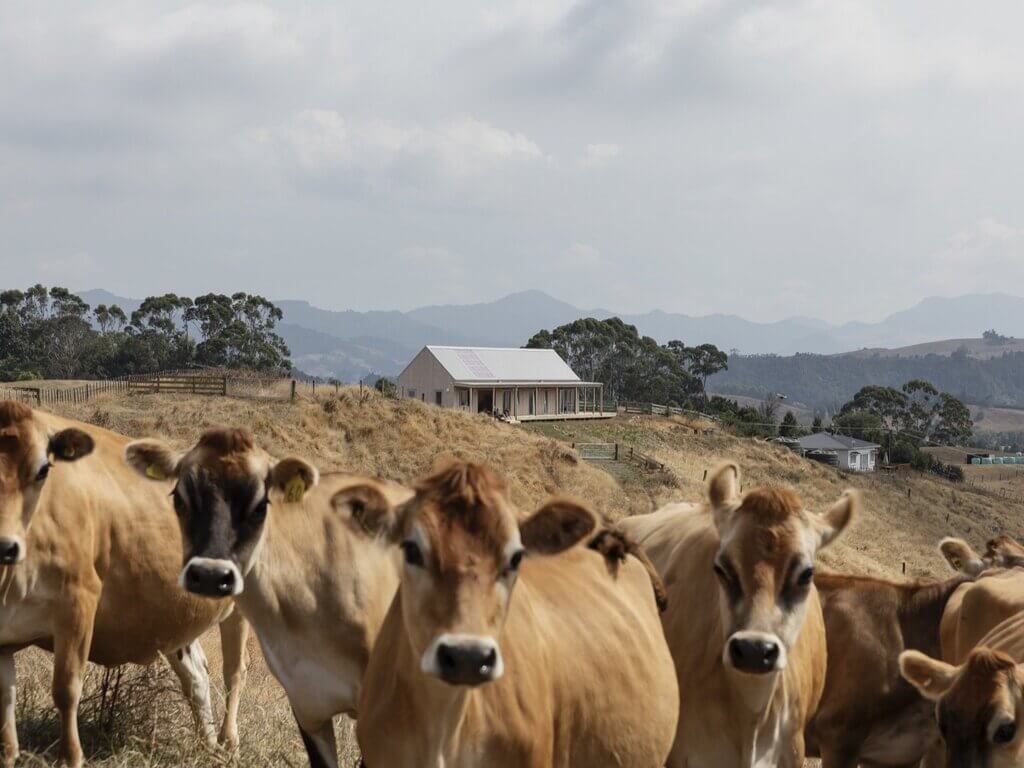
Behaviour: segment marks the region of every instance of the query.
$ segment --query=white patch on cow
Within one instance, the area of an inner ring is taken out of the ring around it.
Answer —
[[[313,650],[303,648],[294,637],[271,626],[266,632],[262,626],[257,634],[263,654],[272,673],[286,691],[291,706],[304,721],[323,721],[340,712],[355,713],[358,702],[359,690],[363,669],[352,660],[336,657],[324,658]]]
[[[240,595],[244,588],[244,580],[241,571],[235,563],[229,560],[198,557],[192,557],[185,565],[179,575],[178,583],[182,589],[186,589],[185,582],[185,574],[193,565],[203,567],[223,567],[232,571],[234,576],[233,589],[230,595],[232,597]]]
[[[502,653],[496,640],[492,637],[460,634],[446,634],[438,635],[428,646],[421,658],[421,670],[424,674],[441,679],[441,671],[438,664],[438,650],[441,645],[457,648],[478,650],[484,652],[494,651],[496,661],[489,677],[491,683],[503,677],[504,669]]]

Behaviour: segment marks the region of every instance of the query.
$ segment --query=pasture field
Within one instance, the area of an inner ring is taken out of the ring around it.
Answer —
[[[863,490],[864,513],[848,536],[822,557],[827,565],[856,572],[897,575],[905,568],[908,575],[942,575],[944,566],[934,549],[942,535],[960,535],[977,544],[998,531],[1019,535],[1024,504],[1004,500],[986,491],[912,475],[892,477],[840,475],[834,470],[801,459],[782,447],[722,434],[695,435],[685,419],[633,415],[600,422],[556,422],[519,427],[411,401],[389,401],[370,389],[345,388],[301,395],[295,403],[241,398],[108,394],[87,403],[59,407],[59,413],[130,435],[159,437],[182,449],[191,445],[203,429],[224,424],[249,426],[262,446],[276,456],[300,455],[326,470],[339,469],[378,474],[409,483],[428,470],[440,454],[487,461],[508,476],[514,503],[530,510],[552,493],[567,492],[588,501],[607,519],[646,512],[669,500],[701,498],[704,471],[729,458],[740,463],[745,484],[796,485],[811,508],[820,509],[850,485]],[[91,666],[80,722],[90,766],[166,768],[237,764],[245,766],[304,766],[307,760],[283,692],[270,675],[252,640],[249,678],[240,713],[241,749],[235,760],[201,748],[175,678],[161,663],[147,669],[129,667],[109,673]],[[26,766],[50,765],[59,731],[49,696],[51,661],[47,653],[31,650],[18,654],[18,719]],[[581,461],[569,445],[574,441],[616,441],[632,445],[666,463],[667,472],[649,472],[630,467],[614,469]],[[357,758],[351,722],[340,717],[337,727],[343,766],[354,766]],[[203,639],[221,708],[223,704],[217,637]]]

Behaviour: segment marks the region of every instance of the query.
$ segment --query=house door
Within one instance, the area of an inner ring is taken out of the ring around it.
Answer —
[[[478,412],[483,413],[493,413],[493,392],[489,389],[479,389],[477,392]]]

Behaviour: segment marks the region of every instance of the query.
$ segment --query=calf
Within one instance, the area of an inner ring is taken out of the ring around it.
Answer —
[[[900,658],[901,673],[933,704],[935,716],[944,741],[945,765],[949,768],[1008,768],[1024,765],[1024,665],[1019,664],[1024,658],[1024,614],[1017,614],[997,626],[968,654],[960,666],[954,666],[914,651],[905,652]]]
[[[208,742],[216,743],[206,660],[196,638],[220,621],[229,701],[221,736],[236,743],[238,696],[244,674],[245,625],[227,600],[201,601],[184,594],[176,585],[182,546],[166,485],[143,482],[125,468],[120,458],[129,439],[102,429],[50,415],[13,402],[0,402],[0,645],[0,733],[6,765],[13,765],[19,751],[15,719],[15,652],[31,644],[54,651],[53,698],[61,718],[60,758],[70,766],[80,766],[83,759],[76,722],[86,660],[112,666],[128,663],[147,664],[163,653],[180,679]]]
[[[596,524],[594,513],[572,500],[554,499],[521,523],[510,504],[505,483],[480,465],[456,461],[418,484],[414,498],[403,506],[368,505],[360,515],[367,528],[400,546],[405,561],[400,586],[373,651],[362,689],[357,735],[369,768],[419,768],[425,765],[452,768],[536,768],[610,766],[661,768],[670,748],[678,714],[678,692],[669,652],[661,631],[649,573],[632,555],[613,566],[597,551],[575,545],[590,535]]]
[[[141,440],[127,446],[126,459],[143,477],[172,479],[174,500],[185,548],[178,565],[181,583],[190,593],[218,599],[230,596],[254,627],[269,668],[285,689],[313,768],[338,765],[332,718],[341,712],[356,717],[360,685],[373,642],[397,587],[400,559],[395,551],[371,540],[354,520],[367,504],[404,502],[412,493],[388,482],[337,473],[321,475],[310,463],[295,457],[277,461],[256,446],[253,436],[246,430],[218,429],[205,432],[193,449],[180,455],[159,441]]]
[[[668,764],[670,768],[801,767],[804,759],[804,727],[821,698],[826,672],[825,628],[813,576],[816,552],[833,542],[854,516],[857,496],[849,492],[822,516],[808,512],[793,491],[765,488],[738,495],[739,468],[727,463],[710,475],[707,505],[673,504],[655,513],[623,520],[619,525],[644,547],[667,586],[668,607],[661,620],[674,658],[681,695],[679,726]]]
[[[810,753],[821,756],[823,768],[852,768],[864,762],[875,766],[904,766],[916,764],[939,737],[930,705],[900,675],[898,660],[901,652],[910,648],[937,656],[940,651],[940,625],[950,599],[967,578],[962,576],[941,583],[925,582],[899,583],[866,577],[819,573],[814,579],[823,605],[828,651],[828,665],[823,698],[806,732]]]

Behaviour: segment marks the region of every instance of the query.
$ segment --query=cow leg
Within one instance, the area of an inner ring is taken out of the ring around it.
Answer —
[[[250,626],[236,607],[231,615],[222,622],[219,626],[222,652],[223,672],[226,691],[226,706],[225,715],[220,734],[219,741],[232,749],[237,748],[239,741],[237,720],[241,694],[247,678],[248,656],[247,642]]]
[[[212,710],[210,686],[207,659],[197,639],[172,653],[164,655],[170,666],[180,680],[183,690],[192,710],[196,725],[208,746],[216,746],[216,731]]]
[[[91,644],[97,601],[97,594],[81,590],[76,592],[59,614],[55,623],[54,653],[53,698],[61,719],[60,762],[72,768],[79,768],[83,762],[83,754],[79,737],[77,717],[82,691],[82,680]]]
[[[16,704],[16,682],[14,657],[13,653],[0,654],[0,715],[2,719],[0,726],[0,739],[3,749],[3,763],[4,767],[13,766],[19,754],[19,747],[16,726],[15,710]]]
[[[333,721],[329,719],[318,728],[307,728],[295,717],[307,753],[311,768],[338,768],[337,747],[334,731]]]

